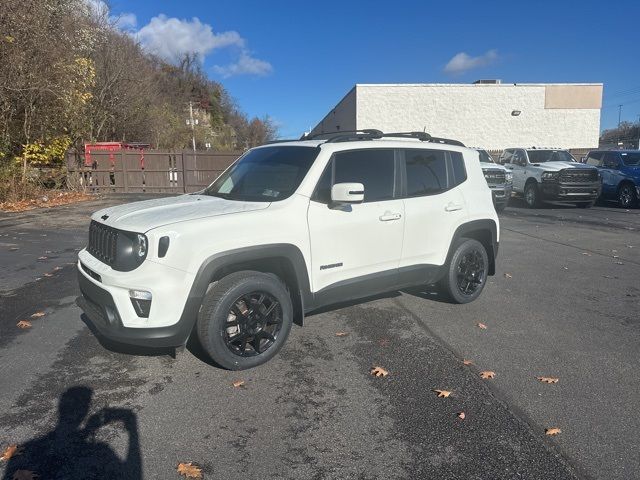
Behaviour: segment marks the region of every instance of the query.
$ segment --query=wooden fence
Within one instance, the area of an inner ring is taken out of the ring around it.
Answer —
[[[244,152],[194,152],[190,151],[174,152],[151,150],[142,152],[133,150],[114,152],[91,152],[91,166],[86,166],[84,154],[78,154],[72,151],[67,153],[67,167],[70,172],[75,172],[80,175],[80,181],[90,191],[98,193],[114,192],[121,193],[191,193],[202,189],[208,185]]]

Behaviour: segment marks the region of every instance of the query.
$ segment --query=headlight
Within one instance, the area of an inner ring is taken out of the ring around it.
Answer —
[[[542,175],[542,180],[552,180],[558,177],[558,172],[543,172]]]
[[[505,172],[505,179],[507,183],[512,183],[513,179],[513,173],[511,172]]]
[[[147,252],[147,239],[145,235],[141,234],[137,234],[137,241],[135,246],[134,247],[134,252],[137,256],[137,257],[142,259],[146,256]]]

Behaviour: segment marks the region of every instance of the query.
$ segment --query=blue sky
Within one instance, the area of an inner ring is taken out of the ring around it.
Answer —
[[[618,104],[623,104],[622,119],[636,122],[640,113],[640,1],[591,1],[483,2],[371,1],[365,2],[331,1],[315,2],[226,0],[222,1],[110,0],[111,16],[121,18],[122,28],[132,32],[144,45],[169,58],[183,50],[199,50],[204,59],[204,69],[211,78],[221,82],[249,115],[263,116],[269,114],[279,124],[281,137],[296,137],[319,121],[355,83],[469,83],[478,78],[499,78],[508,83],[562,82],[601,82],[605,85],[601,129],[614,127],[618,120]]]

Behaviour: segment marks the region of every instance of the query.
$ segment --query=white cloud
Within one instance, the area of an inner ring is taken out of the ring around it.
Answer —
[[[117,28],[124,31],[132,31],[137,25],[137,18],[135,14],[131,13],[123,13],[119,15],[111,15],[109,7],[105,1],[101,0],[85,0],[85,4],[87,9],[88,14],[95,18],[108,20],[108,22]]]
[[[151,21],[137,32],[137,37],[143,47],[148,51],[155,54],[168,61],[176,61],[186,53],[196,53],[202,59],[213,50],[231,46],[244,47],[245,41],[236,31],[229,31],[215,34],[210,25],[202,23],[197,17],[189,21],[176,18],[170,18],[162,14],[151,19]]]
[[[214,65],[213,70],[225,78],[238,75],[251,75],[264,76],[269,74],[274,70],[270,63],[253,57],[244,49],[236,62],[224,66]]]
[[[124,13],[116,17],[112,16],[110,17],[116,27],[120,29],[125,31],[134,30],[137,26],[137,18],[135,14],[131,13]]]
[[[473,69],[483,67],[495,63],[499,58],[497,50],[490,50],[482,55],[473,57],[464,52],[460,52],[453,57],[451,59],[444,68],[444,72],[449,74],[456,75],[461,74]]]
[[[220,75],[226,78],[237,75],[253,75],[262,76],[270,74],[274,69],[269,62],[253,57],[250,53],[245,40],[237,31],[230,31],[215,33],[210,25],[202,22],[196,16],[190,20],[171,17],[161,14],[151,19],[148,23],[137,30],[137,18],[135,14],[126,12],[118,15],[112,15],[108,5],[104,0],[84,0],[88,13],[94,17],[106,19],[117,28],[131,35],[137,39],[145,50],[158,56],[169,62],[174,62],[182,58],[186,53],[195,54],[203,61],[206,56],[215,50],[230,48],[237,58],[227,65],[214,65],[213,70]]]

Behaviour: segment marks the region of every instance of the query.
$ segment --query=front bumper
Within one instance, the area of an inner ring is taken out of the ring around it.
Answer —
[[[595,201],[600,195],[602,186],[600,182],[582,183],[578,184],[572,183],[542,182],[541,187],[542,198],[545,200],[566,202]]]
[[[118,309],[111,294],[90,281],[82,272],[78,270],[78,279],[81,295],[77,298],[76,303],[84,312],[92,329],[97,335],[117,344],[156,348],[167,347],[177,347],[185,344],[193,326],[193,322],[181,321],[169,327],[133,328],[128,328],[123,325]]]
[[[489,185],[492,192],[492,196],[493,202],[495,206],[499,206],[506,205],[511,197],[512,191],[512,184],[505,184],[501,185]]]
[[[153,347],[175,347],[184,345],[191,331],[197,315],[197,309],[192,308],[198,299],[191,299],[191,290],[194,280],[194,275],[146,260],[139,268],[129,272],[115,271],[89,254],[85,249],[79,253],[78,267],[78,281],[81,293],[76,302],[86,314],[85,319],[94,332],[105,339],[120,344]],[[139,316],[130,298],[130,289],[149,291],[152,297],[148,318]]]

